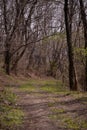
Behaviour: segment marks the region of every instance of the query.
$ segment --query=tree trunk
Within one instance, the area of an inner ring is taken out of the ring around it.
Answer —
[[[83,23],[84,33],[85,47],[86,52],[87,50],[87,23],[85,10],[83,1],[81,0],[79,0],[80,6],[81,18]],[[87,91],[87,55],[86,53],[85,60],[85,85],[84,90]]]
[[[69,67],[69,84],[70,90],[72,90],[76,91],[77,89],[77,83],[75,70],[74,65],[74,56],[72,46],[72,35],[71,31],[72,27],[71,24],[73,23],[70,23],[70,20],[71,16],[69,16],[69,9],[68,4],[68,0],[65,0],[64,13],[65,11],[65,19],[66,33],[67,39],[68,53]]]
[[[5,64],[4,62],[5,66],[5,70],[6,74],[8,74],[9,76],[10,72],[10,52],[9,45],[10,44],[6,43],[5,48]]]

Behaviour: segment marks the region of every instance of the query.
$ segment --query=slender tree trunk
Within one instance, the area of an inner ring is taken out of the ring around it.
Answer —
[[[69,84],[70,90],[72,90],[76,91],[77,89],[77,83],[75,70],[74,65],[74,56],[72,46],[72,35],[71,31],[72,27],[70,22],[70,18],[71,18],[69,15],[69,9],[68,4],[68,0],[65,0],[64,13],[65,11],[65,19],[66,33],[67,39],[68,53],[69,67]]]
[[[8,35],[7,22],[7,15],[6,4],[6,0],[3,0],[3,10],[4,8],[3,12],[4,20],[4,25],[6,37],[5,44],[5,48],[4,61],[5,70],[6,74],[8,74],[9,76],[10,72],[10,47],[8,41],[9,43],[8,37],[7,39]]]
[[[9,76],[10,72],[10,52],[9,45],[10,44],[6,43],[5,48],[5,61],[4,65],[5,63],[5,68],[6,74],[8,74]]]
[[[87,50],[87,23],[85,10],[83,1],[81,0],[79,0],[80,6],[81,18],[83,23],[84,33],[85,47],[86,52]],[[87,54],[85,57],[85,85],[84,90],[87,91]]]

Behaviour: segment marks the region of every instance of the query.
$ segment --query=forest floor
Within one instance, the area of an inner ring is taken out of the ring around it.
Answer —
[[[1,118],[0,119],[5,124],[7,123],[8,128],[3,126],[6,126],[1,124],[0,125],[2,125],[1,129],[0,130],[15,130],[13,129],[20,130],[87,130],[87,93],[81,92],[71,92],[59,81],[52,79],[35,79],[21,80],[16,83],[12,85],[13,81],[13,77],[12,80],[11,84],[10,82],[10,88],[9,86],[10,91],[14,93],[13,95],[7,94],[4,91],[5,98],[6,96],[5,100],[4,107],[0,107],[0,111],[2,114],[2,111],[7,111],[6,114],[10,111],[11,111],[10,114],[9,113],[7,117],[6,115]],[[15,105],[13,108],[12,105],[14,101],[14,94],[16,95],[16,100]],[[8,99],[11,103],[8,104],[7,98],[8,96]],[[16,126],[13,124],[18,124],[18,127],[14,127]],[[10,108],[6,106],[10,104]],[[22,121],[20,121],[20,119],[22,116]],[[18,80],[17,77],[16,80]],[[9,122],[9,126],[8,124]]]
[[[51,79],[52,80],[30,80],[25,83],[24,83],[18,87],[14,87],[13,90],[16,94],[18,96],[17,105],[19,107],[24,111],[24,120],[21,128],[18,129],[21,130],[87,130],[87,93],[77,92],[69,92],[63,85],[60,81],[55,80]]]

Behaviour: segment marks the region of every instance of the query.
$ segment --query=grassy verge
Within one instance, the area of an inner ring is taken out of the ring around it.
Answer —
[[[65,87],[64,86],[61,82],[62,81],[52,80],[31,80],[33,79],[29,80],[26,84],[25,82],[24,84],[20,86],[20,88],[22,91],[33,92],[37,90],[38,87],[40,91],[51,93],[63,92],[63,93],[67,91],[67,88]]]
[[[0,93],[0,126],[1,130],[8,130],[6,129],[10,130],[14,130],[18,128],[17,127],[21,125],[23,116],[24,115],[22,111],[22,110],[19,109],[16,105],[16,95],[15,94],[11,92],[11,90],[6,88],[6,89],[1,92]]]

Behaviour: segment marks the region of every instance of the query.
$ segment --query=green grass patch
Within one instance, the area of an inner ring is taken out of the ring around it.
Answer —
[[[55,93],[63,91],[62,85],[60,88],[60,86],[56,86],[52,85],[54,86],[50,85],[44,85],[46,86],[42,86],[41,89],[43,91],[51,93]]]
[[[52,81],[49,81],[49,83],[47,82],[43,85],[42,85],[40,89],[43,91],[51,93],[63,92],[67,90],[66,89],[63,84],[59,81],[54,81],[56,80]]]
[[[8,88],[4,89],[6,90],[2,90],[4,91],[0,93],[0,128],[3,130],[8,129],[9,130],[13,130],[17,128],[15,127],[18,127],[22,122],[22,121],[24,114],[22,111],[23,110],[21,110],[15,105],[16,101],[17,98],[15,94],[11,92],[12,91]]]
[[[35,84],[29,83],[25,84],[24,83],[21,87],[20,85],[20,90],[30,92],[34,92],[36,89],[34,85]]]
[[[68,129],[76,130],[87,129],[87,121],[85,119],[81,119],[81,121],[78,116],[78,118],[74,118],[66,114],[62,114],[65,112],[63,109],[56,109],[54,108],[51,110],[52,112],[53,113],[47,116],[52,120],[61,122],[59,123],[63,125],[62,126]]]
[[[31,83],[43,85],[46,84],[50,84],[48,83],[52,84],[56,84],[54,83],[58,80],[52,79],[47,80],[49,79],[39,79],[35,80],[31,79],[28,81]]]
[[[0,117],[0,122],[1,128],[4,128],[2,129],[7,128],[12,129],[13,127],[13,130],[15,125],[16,127],[22,124],[22,121],[24,114],[20,109],[15,108],[11,108],[9,109],[6,105],[7,108],[4,109],[4,113],[2,113],[2,115]]]
[[[26,91],[32,92],[37,90],[38,87],[41,91],[50,92],[48,93],[53,93],[56,92],[54,93],[59,92],[63,91],[61,92],[66,91],[63,89],[67,89],[63,87],[65,86],[59,81],[55,80],[31,80],[33,79],[29,80],[26,84],[22,84],[20,87],[21,90]]]
[[[76,91],[70,91],[70,93],[73,97],[78,98],[80,98],[86,96],[87,98],[87,93]]]
[[[65,117],[67,118],[63,119],[63,121],[66,125],[67,128],[75,130],[87,129],[87,121],[85,119],[79,120],[79,118],[74,119],[69,117]]]
[[[65,122],[66,128],[67,128],[75,130],[79,130],[80,127],[79,126],[78,122],[75,120],[69,117],[65,117],[67,118],[63,119],[64,124]]]
[[[0,94],[0,101],[1,103],[10,104],[14,104],[16,102],[16,98],[17,98],[15,94],[11,92],[12,91],[8,88],[7,88],[2,92]]]
[[[56,108],[52,108],[52,110],[51,111],[55,114],[61,114],[65,112],[65,110],[61,108],[62,109]]]
[[[55,106],[56,103],[54,102],[48,102],[48,107],[51,107]]]
[[[50,109],[52,114],[51,113],[48,117],[53,120],[57,120],[55,121],[60,120],[61,123],[64,123],[62,121],[65,116],[64,114],[65,110],[62,108],[54,108],[54,107]]]
[[[59,119],[59,116],[57,115],[51,114],[47,116],[52,120],[56,120]]]
[[[87,121],[85,120],[81,122],[80,123],[81,128],[87,129]]]

